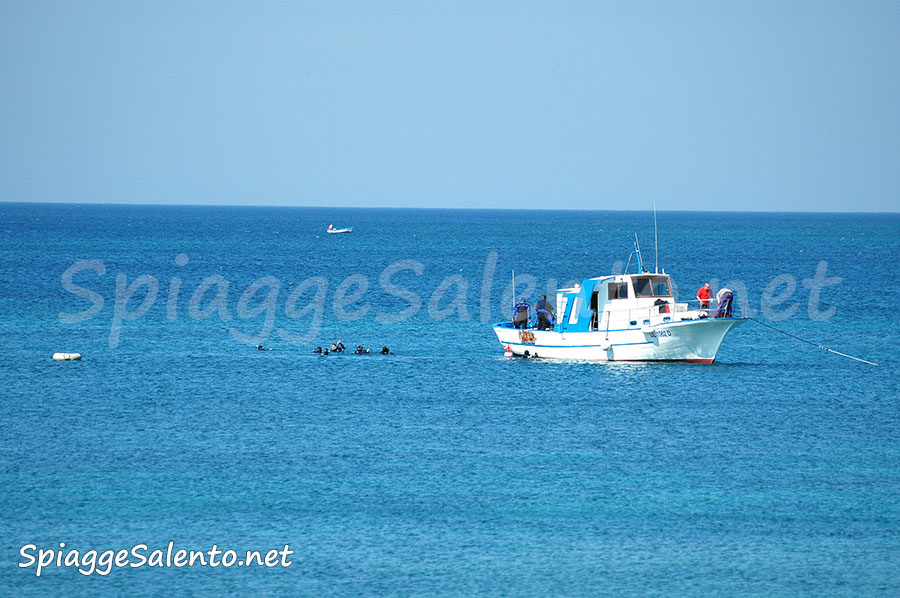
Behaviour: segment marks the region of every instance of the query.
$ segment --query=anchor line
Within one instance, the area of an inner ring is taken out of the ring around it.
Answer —
[[[749,319],[761,325],[776,331],[780,333],[823,350],[851,359],[871,365],[878,366],[877,363],[860,358],[840,352],[805,339],[765,323],[754,318],[750,317]]]

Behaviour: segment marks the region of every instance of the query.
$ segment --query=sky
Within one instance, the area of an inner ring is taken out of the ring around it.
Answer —
[[[813,211],[898,211],[900,207],[900,2],[758,1],[503,2],[321,1],[82,1],[2,0],[0,8],[0,201],[397,207],[592,209],[685,210]]]

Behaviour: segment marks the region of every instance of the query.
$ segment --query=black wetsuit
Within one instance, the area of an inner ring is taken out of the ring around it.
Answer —
[[[520,302],[514,306],[514,318],[513,320],[515,328],[527,328],[528,324],[530,307],[526,302]]]
[[[552,316],[552,307],[547,300],[542,299],[537,302],[535,307],[538,317],[538,330],[548,330],[552,329],[553,325],[551,320]]]

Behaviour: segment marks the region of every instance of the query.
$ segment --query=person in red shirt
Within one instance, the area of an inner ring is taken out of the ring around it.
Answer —
[[[709,306],[712,293],[709,281],[704,286],[699,289],[697,293],[697,298],[699,302],[701,310],[705,312],[708,311]]]

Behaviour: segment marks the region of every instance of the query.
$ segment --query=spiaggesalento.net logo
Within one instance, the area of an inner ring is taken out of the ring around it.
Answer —
[[[267,550],[248,550],[220,549],[216,543],[206,550],[195,550],[176,547],[174,541],[169,541],[165,548],[152,549],[146,544],[137,544],[129,548],[98,550],[94,549],[82,550],[67,547],[66,542],[59,542],[57,547],[45,548],[32,544],[23,545],[19,552],[20,560],[17,567],[26,569],[33,568],[35,576],[39,577],[49,569],[74,569],[84,576],[98,575],[103,576],[109,575],[114,569],[207,567],[214,568],[248,567],[285,568],[292,566],[291,556],[294,552],[288,544]]]
[[[474,308],[481,322],[486,324],[506,316],[513,299],[544,293],[552,300],[558,288],[573,286],[581,281],[568,281],[561,287],[557,279],[549,278],[540,288],[536,276],[521,272],[496,295],[494,282],[499,254],[492,250],[485,258],[480,280],[470,280],[459,274],[448,275],[432,289],[409,288],[398,283],[400,275],[422,277],[426,265],[416,260],[397,260],[383,269],[374,284],[367,275],[357,273],[335,281],[321,275],[311,276],[290,288],[274,275],[260,277],[241,290],[236,303],[232,301],[236,292],[228,279],[220,274],[207,275],[193,290],[184,289],[181,277],[172,275],[163,286],[154,274],[117,272],[110,297],[98,291],[108,273],[106,265],[100,260],[76,261],[61,274],[61,285],[66,292],[89,303],[81,312],[59,312],[59,321],[64,324],[78,324],[110,312],[106,305],[112,304],[107,346],[117,348],[122,341],[127,323],[143,317],[158,303],[164,303],[166,321],[175,322],[182,318],[199,321],[215,318],[224,323],[242,322],[242,330],[233,325],[228,328],[229,336],[246,345],[260,345],[275,335],[281,340],[296,346],[309,345],[317,339],[328,311],[341,323],[371,318],[380,324],[396,324],[414,317],[425,309],[430,320],[439,321],[456,316],[462,323],[472,320]],[[778,274],[766,284],[756,302],[746,284],[740,280],[730,280],[722,284],[715,277],[709,280],[713,292],[726,287],[732,291],[743,316],[753,317],[758,313],[772,322],[783,321],[799,311],[803,298],[797,287],[806,289],[807,316],[813,321],[824,321],[837,313],[834,305],[822,311],[819,306],[823,289],[841,284],[841,277],[827,275],[828,263],[820,260],[811,276],[800,279],[790,274]],[[375,292],[402,304],[398,311],[374,311],[370,299]],[[183,268],[190,258],[184,253],[174,256],[175,267]],[[625,263],[616,260],[609,272],[623,274]],[[291,330],[276,325],[276,320],[282,316],[292,323]],[[676,281],[672,280],[672,296],[679,297]],[[581,306],[587,316],[588,301]],[[477,301],[471,301],[472,292],[477,292]],[[303,324],[304,330],[298,332],[298,324]]]

